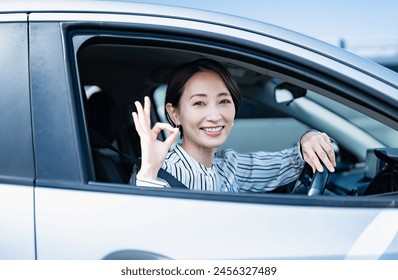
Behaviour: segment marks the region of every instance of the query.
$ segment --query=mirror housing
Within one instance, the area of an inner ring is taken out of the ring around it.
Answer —
[[[288,104],[294,100],[298,98],[302,97],[306,95],[307,90],[298,86],[286,82],[275,80],[277,79],[273,79],[272,82],[274,86],[273,92],[276,103],[280,104],[282,103],[286,103]]]

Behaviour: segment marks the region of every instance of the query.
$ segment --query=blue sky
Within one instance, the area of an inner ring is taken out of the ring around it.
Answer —
[[[263,21],[297,31],[331,43],[336,45],[344,37],[348,48],[354,48],[358,46],[395,46],[398,50],[398,0],[298,0],[185,0],[136,0],[137,2],[165,4],[197,8],[237,15]]]

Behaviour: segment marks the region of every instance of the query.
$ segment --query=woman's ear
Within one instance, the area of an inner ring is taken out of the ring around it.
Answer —
[[[176,126],[180,125],[178,109],[174,107],[171,103],[167,103],[166,106],[166,110],[170,118],[174,124]]]

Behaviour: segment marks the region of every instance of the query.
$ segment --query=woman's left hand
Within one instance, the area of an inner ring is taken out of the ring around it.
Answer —
[[[336,164],[335,153],[331,142],[327,134],[316,131],[310,131],[303,135],[300,141],[302,154],[305,161],[311,166],[313,171],[318,170],[319,172],[323,172],[323,168],[320,161],[324,162],[323,163],[330,172],[334,172],[336,170],[334,168]]]

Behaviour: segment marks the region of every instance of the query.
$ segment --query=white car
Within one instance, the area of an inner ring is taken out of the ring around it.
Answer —
[[[37,1],[6,1],[0,7],[0,110],[2,114],[0,121],[0,259],[312,259],[398,259],[398,74],[366,59],[306,36],[260,22],[192,9],[112,1],[51,1],[44,4]],[[336,171],[322,183],[305,170],[297,183],[282,186],[272,193],[225,193],[192,191],[176,188],[145,188],[128,184],[133,165],[121,153],[139,158],[140,146],[131,117],[133,102],[147,95],[154,101],[153,121],[163,121],[164,95],[169,71],[178,64],[202,57],[215,59],[228,67],[241,87],[244,102],[226,146],[241,152],[284,149],[295,144],[304,131],[311,129],[323,130],[334,139],[338,161]],[[318,190],[314,196],[310,188]]]

